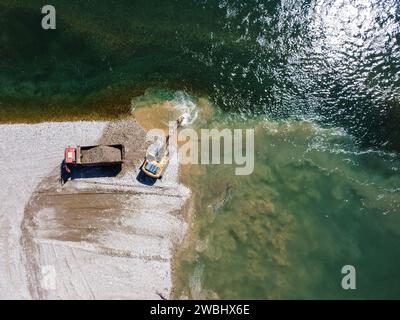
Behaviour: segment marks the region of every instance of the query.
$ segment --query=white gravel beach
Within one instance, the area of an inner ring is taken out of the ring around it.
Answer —
[[[103,134],[109,130],[110,122],[63,122],[28,125],[0,125],[0,189],[0,299],[152,299],[169,298],[172,290],[172,263],[174,247],[184,240],[187,224],[181,212],[190,194],[190,190],[178,183],[178,160],[174,155],[162,181],[158,181],[153,185],[146,185],[137,180],[138,162],[117,177],[85,177],[68,182],[64,187],[58,184],[59,170],[66,145],[92,145],[104,138]],[[45,282],[49,270],[54,273],[55,281],[54,286],[48,287]]]

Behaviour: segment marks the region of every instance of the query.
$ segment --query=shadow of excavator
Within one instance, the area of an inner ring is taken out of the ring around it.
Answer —
[[[156,183],[157,179],[148,176],[141,170],[140,170],[136,178],[138,182],[139,182],[145,185],[150,186],[154,185]]]

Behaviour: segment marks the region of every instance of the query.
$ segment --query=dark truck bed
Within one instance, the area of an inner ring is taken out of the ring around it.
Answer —
[[[76,153],[76,165],[88,166],[109,165],[113,165],[122,164],[124,160],[125,154],[124,146],[121,144],[116,144],[112,145],[105,145],[83,146],[78,146]]]

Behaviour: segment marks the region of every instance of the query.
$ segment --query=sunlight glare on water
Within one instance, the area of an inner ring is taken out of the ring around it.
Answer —
[[[0,122],[23,122],[115,118],[134,115],[147,130],[154,127],[164,128],[182,112],[191,115],[186,126],[197,128],[255,128],[255,170],[251,176],[236,177],[231,166],[194,166],[184,169],[183,180],[195,190],[193,226],[189,247],[178,260],[178,294],[195,297],[232,298],[400,298],[400,279],[398,268],[400,261],[400,162],[400,0],[154,0],[82,1],[73,6],[69,0],[52,0],[57,10],[57,30],[46,32],[39,28],[41,0],[22,1],[2,0],[0,4]],[[340,287],[341,266],[353,264],[357,270],[357,291],[347,292]]]

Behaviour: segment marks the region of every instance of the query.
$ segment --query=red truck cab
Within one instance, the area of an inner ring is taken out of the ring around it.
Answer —
[[[71,147],[67,147],[65,150],[65,164],[75,164],[76,162],[76,148]]]
[[[76,148],[71,147],[67,147],[65,150],[65,153],[64,164],[66,172],[71,173],[71,171],[68,165],[72,165],[76,164]]]

